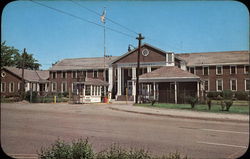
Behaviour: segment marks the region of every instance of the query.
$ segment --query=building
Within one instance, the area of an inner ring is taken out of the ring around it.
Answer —
[[[140,100],[149,99],[154,99],[161,102],[180,103],[186,102],[184,96],[192,96],[203,97],[205,92],[212,91],[221,91],[225,90],[240,91],[250,91],[249,64],[249,51],[234,51],[218,52],[196,53],[184,53],[176,54],[162,50],[146,43],[141,46],[139,76],[140,74]],[[98,101],[100,96],[110,94],[113,99],[120,100],[135,100],[136,84],[136,74],[138,50],[133,49],[120,56],[112,57],[81,58],[65,59],[60,61],[49,69],[48,78],[41,78],[38,71],[33,72],[36,83],[38,90],[44,90],[57,93],[70,92],[81,95],[87,92],[91,96],[98,96]],[[11,85],[2,83],[1,90],[5,91],[10,88],[15,87]],[[11,73],[20,81],[20,73],[14,73],[5,67],[6,72]],[[42,86],[41,79],[45,80],[45,84]],[[18,88],[18,83],[14,85]],[[33,81],[26,78],[27,81]],[[28,83],[26,87],[28,91]],[[7,89],[6,85],[10,86]],[[18,76],[14,74],[19,74]]]
[[[140,68],[139,72],[140,78],[140,94],[147,98],[151,97],[163,102],[170,102],[181,103],[184,99],[180,98],[185,94],[194,95],[199,97],[204,95],[204,91],[220,91],[224,90],[241,91],[248,91],[250,88],[249,84],[250,80],[248,76],[249,64],[249,51],[243,51],[218,52],[200,53],[193,53],[175,54],[172,52],[167,52],[146,43],[141,46],[142,53],[140,55]],[[65,59],[56,64],[49,69],[50,73],[51,89],[52,92],[59,92],[72,91],[74,90],[73,86],[75,82],[84,81],[85,78],[96,78],[108,82],[108,91],[112,93],[112,98],[119,100],[125,100],[127,94],[129,100],[134,100],[136,90],[135,89],[136,70],[137,64],[137,49],[134,49],[120,56],[105,58],[105,64],[103,57],[97,58],[85,58]]]
[[[13,67],[3,67],[1,71],[1,96],[16,96],[20,95],[22,82],[22,69],[17,68]],[[32,70],[24,69],[24,75],[25,87],[25,91],[33,90],[33,91],[37,92],[41,95],[44,93],[49,91],[49,80],[48,82],[49,76],[49,71]]]

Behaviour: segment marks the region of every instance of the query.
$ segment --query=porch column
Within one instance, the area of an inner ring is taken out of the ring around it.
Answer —
[[[90,85],[90,96],[92,96],[92,85]]]
[[[150,88],[151,88],[149,83],[148,85],[147,83],[147,88],[148,96],[150,96]],[[151,66],[147,66],[147,73],[151,72]]]
[[[85,86],[84,84],[83,91],[83,96],[85,96]]]
[[[175,93],[175,104],[177,104],[177,83],[176,80],[174,84],[176,85],[174,85]]]
[[[113,66],[109,67],[108,73],[109,77],[109,82],[108,91],[112,92],[113,84],[113,67],[111,67]]]
[[[122,69],[121,67],[121,94],[125,93],[124,92],[124,88],[125,90],[124,85],[125,87],[124,82],[124,68]]]
[[[39,83],[36,84],[37,92],[41,91],[40,90],[40,86]]]
[[[156,86],[154,81],[153,83],[153,92],[154,100],[156,100]]]
[[[134,103],[135,101],[136,89],[136,85],[135,81],[136,77],[136,67],[132,67],[132,94],[134,98]]]
[[[197,80],[197,96],[199,99],[199,82]]]
[[[121,95],[121,67],[118,67],[117,70],[117,84],[118,86],[117,95]]]
[[[94,86],[93,93],[94,96],[97,94],[95,93],[96,91],[96,86]]]

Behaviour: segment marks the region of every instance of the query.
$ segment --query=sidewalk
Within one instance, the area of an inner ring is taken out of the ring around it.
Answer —
[[[241,122],[248,123],[249,121],[249,115],[235,114],[227,114],[217,113],[203,112],[199,112],[186,110],[174,109],[155,108],[151,108],[136,106],[131,105],[133,104],[127,104],[123,103],[125,104],[112,104],[108,107],[113,110],[120,111],[135,113],[142,114],[150,115],[163,116],[171,117],[176,118],[196,119],[205,120],[232,122]]]

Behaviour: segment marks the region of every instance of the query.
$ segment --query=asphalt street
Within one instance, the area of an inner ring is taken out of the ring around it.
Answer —
[[[163,116],[138,114],[127,112],[117,111],[110,109],[108,104],[91,104],[87,105],[59,104],[37,104],[15,103],[9,104],[1,103],[1,147],[8,155],[20,158],[24,157],[29,158],[35,158],[38,151],[43,147],[47,147],[58,138],[68,141],[75,139],[88,137],[93,146],[95,151],[98,152],[106,148],[115,143],[127,148],[143,148],[147,149],[153,154],[160,155],[178,151],[183,155],[194,158],[235,158],[241,156],[247,150],[249,138],[249,123],[240,123],[217,121],[210,121],[194,119],[187,119],[175,118]],[[121,107],[124,105],[118,105]]]

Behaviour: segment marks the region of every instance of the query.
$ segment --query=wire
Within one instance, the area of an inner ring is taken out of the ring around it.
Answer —
[[[73,0],[70,0],[71,2],[89,11],[99,16],[103,16],[101,14],[97,12],[82,5]],[[130,29],[127,27],[118,23],[119,22],[116,22],[113,20],[107,17],[105,17],[106,19],[115,24],[120,26],[121,27],[122,27],[133,33],[134,33],[138,35],[138,33],[137,32],[132,30],[133,29]]]
[[[61,13],[72,17],[76,18],[85,22],[87,22],[103,28],[104,26],[100,24],[93,22],[83,18],[70,13],[64,11],[56,8],[51,7],[41,3],[31,0],[30,1],[37,4],[48,8]],[[115,29],[108,27],[105,28],[114,32],[119,33],[123,35],[127,36],[131,38],[135,38],[135,37],[131,35]]]

